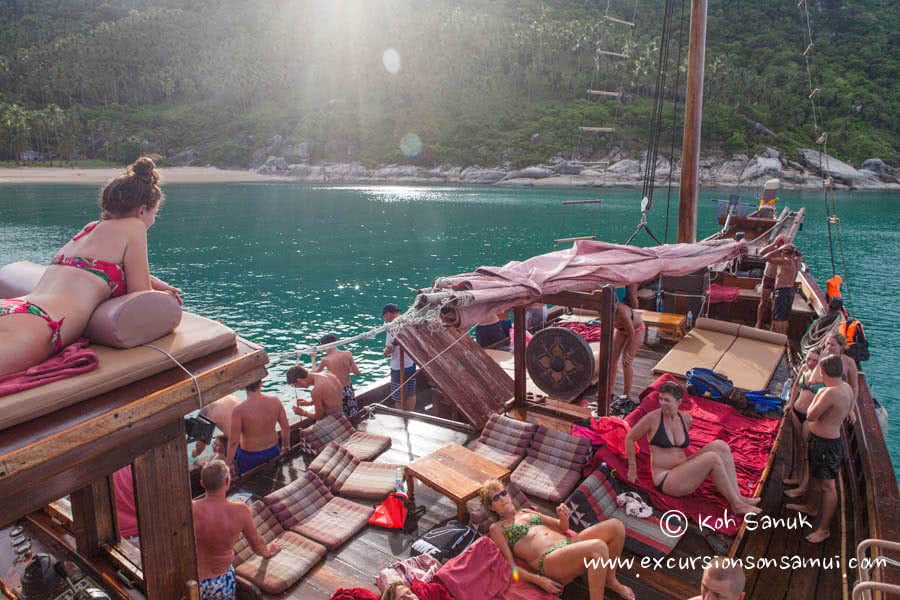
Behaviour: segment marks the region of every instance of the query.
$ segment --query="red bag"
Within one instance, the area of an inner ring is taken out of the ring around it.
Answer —
[[[399,492],[393,492],[379,505],[375,509],[373,514],[368,521],[369,524],[392,529],[399,529],[404,527],[408,512],[407,506],[408,498],[405,493]]]

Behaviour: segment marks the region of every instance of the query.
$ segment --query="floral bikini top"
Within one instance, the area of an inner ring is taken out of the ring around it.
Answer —
[[[507,540],[510,550],[514,548],[515,544],[527,535],[529,531],[533,526],[542,525],[544,520],[538,515],[534,513],[529,519],[527,523],[514,523],[509,526],[503,526],[503,533]]]
[[[124,269],[122,265],[105,261],[75,256],[67,256],[59,252],[51,260],[51,265],[68,266],[85,270],[98,276],[110,287],[111,297],[123,296],[127,291]],[[78,234],[72,238],[72,242],[80,239],[94,230],[100,221],[89,224]]]

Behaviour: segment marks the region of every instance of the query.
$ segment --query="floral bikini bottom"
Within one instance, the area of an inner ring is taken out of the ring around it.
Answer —
[[[45,310],[34,304],[20,298],[11,298],[7,299],[0,299],[0,316],[16,314],[31,314],[39,317],[45,320],[51,332],[51,343],[55,352],[59,352],[62,348],[61,328],[64,319],[54,321]]]

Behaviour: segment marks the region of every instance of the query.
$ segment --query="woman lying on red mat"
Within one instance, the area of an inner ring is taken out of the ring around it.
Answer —
[[[534,584],[551,593],[558,594],[562,592],[563,586],[586,571],[585,561],[614,560],[621,555],[626,533],[622,521],[611,519],[587,528],[573,537],[568,537],[570,511],[564,503],[556,507],[557,517],[553,518],[532,510],[517,510],[503,484],[495,479],[485,483],[481,491],[481,499],[484,506],[498,516],[499,520],[490,527],[489,536],[498,546],[513,570],[513,576]],[[599,562],[586,570],[591,600],[603,599],[604,589],[610,589],[626,600],[634,600],[635,596],[632,590],[618,581],[615,569]],[[517,566],[515,557],[528,564],[531,570]]]

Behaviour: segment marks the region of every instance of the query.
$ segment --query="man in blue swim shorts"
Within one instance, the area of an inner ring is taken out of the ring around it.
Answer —
[[[256,529],[250,509],[246,504],[227,500],[226,494],[230,484],[229,468],[220,460],[213,460],[201,470],[201,484],[206,492],[205,496],[193,501],[192,507],[200,583],[200,600],[236,600],[236,578],[232,563],[234,559],[234,546],[241,534],[245,536],[254,552],[264,558],[271,558],[281,550],[277,543],[267,544]]]
[[[268,461],[290,448],[290,436],[286,412],[283,405],[278,397],[261,393],[262,380],[245,387],[247,399],[233,409],[231,420],[231,431],[228,436],[229,441],[226,461],[229,466],[234,466],[238,475],[245,473],[251,469]],[[281,427],[281,439],[276,429],[276,423]]]

